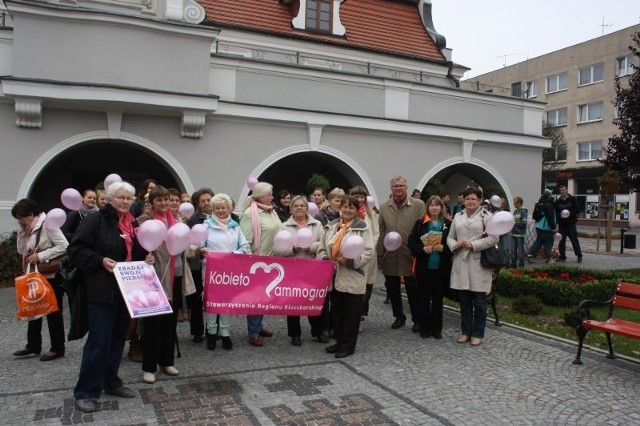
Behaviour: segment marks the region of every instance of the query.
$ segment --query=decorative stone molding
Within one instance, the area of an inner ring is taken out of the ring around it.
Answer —
[[[200,24],[205,18],[205,11],[203,7],[194,0],[167,0],[166,4],[165,15],[168,20],[178,22],[184,22],[192,24]]]
[[[42,99],[32,98],[15,98],[16,125],[19,127],[32,128],[41,128],[42,124]]]
[[[204,133],[203,131],[206,121],[206,114],[199,112],[185,111],[182,117],[181,132],[181,136],[187,138],[192,138],[196,139],[202,137]]]
[[[320,143],[323,129],[324,125],[308,123],[309,145],[311,151],[318,151],[320,147]]]

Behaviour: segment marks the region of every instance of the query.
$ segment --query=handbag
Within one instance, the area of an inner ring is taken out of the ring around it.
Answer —
[[[490,269],[497,269],[508,266],[510,262],[510,257],[508,252],[496,244],[482,251],[481,252],[481,257],[480,262],[482,267]],[[483,217],[483,232],[485,228]]]
[[[71,296],[75,294],[77,288],[81,283],[81,272],[71,261],[68,255],[64,255],[59,262],[59,273],[62,281],[61,285],[65,292]]]
[[[60,263],[62,259],[65,255],[60,255],[60,256],[50,259],[44,262],[37,263],[38,270],[41,274],[45,275],[49,275],[57,273],[60,267]],[[37,249],[39,245],[42,228],[39,228],[36,237],[35,247]]]
[[[505,267],[509,265],[509,254],[503,249],[498,246],[499,245],[494,245],[485,250],[481,251],[481,257],[480,262],[482,267],[491,269],[495,269]]]
[[[51,285],[44,276],[38,270],[37,264],[32,272],[30,263],[25,274],[15,278],[15,284],[18,308],[16,317],[20,320],[32,320],[37,319],[59,310],[55,292]]]

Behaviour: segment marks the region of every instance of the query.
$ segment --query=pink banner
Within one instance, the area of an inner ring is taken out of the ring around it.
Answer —
[[[324,260],[222,253],[208,253],[203,279],[205,302],[204,310],[208,313],[229,314],[278,315],[316,316],[320,314],[334,270],[334,263]]]

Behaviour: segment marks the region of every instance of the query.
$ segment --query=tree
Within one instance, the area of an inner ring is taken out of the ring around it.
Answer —
[[[421,196],[420,198],[424,201],[429,200],[427,199],[433,195],[441,196],[445,191],[444,185],[442,183],[438,178],[431,178],[425,186],[421,192]]]
[[[320,174],[314,173],[307,181],[306,185],[306,189],[308,194],[313,192],[317,188],[323,188],[325,192],[328,192],[330,188],[330,184],[327,178]]]
[[[632,192],[640,192],[640,68],[633,64],[634,72],[629,79],[627,84],[623,84],[626,78],[617,77],[615,85],[616,97],[614,104],[618,112],[618,117],[612,122],[619,128],[620,133],[609,138],[608,144],[604,149],[605,156],[602,161],[609,169],[618,172],[621,185]],[[640,31],[632,36],[635,45],[630,45],[629,49],[636,58],[635,62],[640,61]]]
[[[558,161],[566,161],[567,153],[567,147],[562,128],[553,125],[543,121],[542,126],[542,135],[547,138],[551,139],[551,147],[543,150],[542,157],[542,170],[554,170],[558,165]]]

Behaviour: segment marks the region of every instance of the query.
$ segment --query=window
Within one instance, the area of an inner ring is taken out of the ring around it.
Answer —
[[[620,118],[620,116],[624,109],[624,102],[621,100],[617,100],[617,103],[615,104],[614,113],[614,118]]]
[[[333,0],[307,0],[306,21],[306,28],[329,32],[331,29],[331,11]]]
[[[604,63],[598,64],[583,68],[579,69],[579,86],[591,84],[603,81],[604,77]]]
[[[526,97],[529,98],[535,98],[537,95],[537,86],[536,81],[530,81],[526,83]]]
[[[555,127],[559,126],[563,126],[567,125],[567,107],[553,110],[547,112],[547,117],[546,122],[550,125]]]
[[[598,159],[602,158],[602,141],[591,141],[587,142],[578,143],[577,158],[578,161],[598,160]]]
[[[582,123],[603,120],[603,102],[596,102],[596,103],[581,105],[578,106],[578,123]]]
[[[545,163],[567,161],[567,144],[560,144],[556,146],[543,150],[543,160]]]
[[[564,71],[564,73],[553,75],[546,78],[546,93],[552,93],[568,89],[568,73]]]
[[[627,56],[616,59],[616,76],[620,77],[633,74],[633,58],[632,54]]]
[[[511,92],[512,90],[511,96],[517,97],[521,97],[522,95],[522,86],[521,82],[516,82],[511,85]]]

